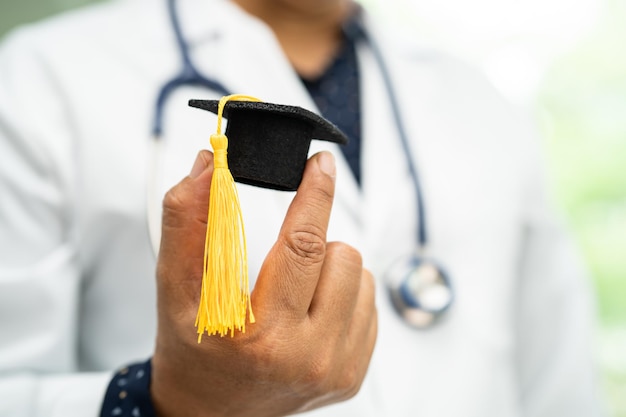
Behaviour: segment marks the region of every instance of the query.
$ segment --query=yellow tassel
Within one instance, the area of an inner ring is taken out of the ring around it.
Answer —
[[[248,311],[250,324],[255,322],[250,299],[245,233],[238,195],[234,180],[228,166],[227,156],[228,138],[221,133],[222,112],[227,102],[231,100],[260,101],[256,98],[244,95],[229,95],[221,98],[218,107],[217,134],[211,135],[210,139],[214,154],[214,170],[211,184],[204,258],[204,266],[200,302],[195,324],[197,328],[199,344],[205,331],[209,335],[234,336],[235,329],[244,333]]]

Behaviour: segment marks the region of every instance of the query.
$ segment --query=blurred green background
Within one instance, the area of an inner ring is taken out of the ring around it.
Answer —
[[[573,43],[550,52],[545,60],[545,42],[539,37],[523,47],[531,46],[531,52],[543,56],[543,65],[509,80],[505,84],[494,75],[494,83],[514,91],[517,85],[533,80],[532,95],[524,98],[523,103],[536,115],[544,137],[557,197],[567,215],[588,263],[597,295],[599,315],[599,325],[597,337],[597,357],[602,371],[603,390],[611,416],[626,417],[626,30],[626,0],[591,0],[597,3],[599,12],[592,25]],[[424,18],[415,8],[416,4],[425,10],[428,3],[447,3],[443,0],[397,0],[385,3],[372,0],[360,1],[374,13],[384,14],[387,19],[401,21],[421,36],[445,38],[447,27],[437,28],[438,24],[445,26],[441,20]],[[0,37],[16,25],[37,20],[52,14],[89,3],[94,0],[0,0]],[[503,35],[489,38],[490,42],[484,42],[485,36],[472,38],[460,33],[458,39],[483,40],[474,42],[476,54],[466,54],[489,72],[495,50],[506,42],[518,42],[521,35],[496,27]],[[567,7],[552,17],[553,32],[558,33],[562,18],[569,11]],[[514,66],[519,53],[499,59]],[[386,11],[390,7],[395,8],[395,13]],[[482,6],[487,8],[488,3],[482,0]],[[542,7],[553,0],[546,0]]]
[[[546,113],[547,122],[545,130],[552,170],[559,199],[567,211],[591,270],[597,294],[600,323],[598,338],[598,355],[603,373],[604,387],[613,416],[626,417],[626,2],[618,0],[606,1],[606,11],[594,30],[571,51],[558,59],[545,76],[537,101],[538,108]]]

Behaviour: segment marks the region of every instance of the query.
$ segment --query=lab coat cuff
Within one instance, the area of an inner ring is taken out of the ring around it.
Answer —
[[[156,417],[150,394],[151,366],[151,361],[150,359],[145,362],[133,364],[123,368],[116,372],[109,384],[102,406],[100,417]]]

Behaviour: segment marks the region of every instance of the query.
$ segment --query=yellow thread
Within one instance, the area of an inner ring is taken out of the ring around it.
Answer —
[[[228,138],[221,133],[223,108],[229,100],[252,101],[261,101],[256,98],[244,95],[230,95],[221,98],[218,105],[217,131],[210,139],[214,154],[214,169],[210,192],[201,296],[195,324],[197,328],[199,344],[205,331],[209,335],[234,336],[235,329],[244,332],[248,312],[250,324],[255,322],[250,299],[245,233],[238,195],[234,180],[228,166],[227,156]]]

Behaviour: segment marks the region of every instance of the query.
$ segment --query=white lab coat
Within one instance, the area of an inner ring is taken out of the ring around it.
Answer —
[[[392,71],[424,192],[431,255],[443,262],[454,282],[457,300],[445,320],[429,331],[415,331],[406,326],[393,311],[383,285],[384,272],[394,260],[415,248],[416,224],[414,192],[378,68],[368,47],[360,47],[363,93],[363,188],[359,191],[336,145],[315,142],[311,150],[331,149],[338,158],[337,192],[329,233],[330,239],[348,242],[362,252],[365,264],[378,279],[379,338],[366,381],[354,400],[312,412],[316,416],[522,417],[596,416],[595,387],[589,351],[591,315],[588,289],[567,238],[551,219],[538,173],[540,164],[529,128],[478,74],[450,58],[422,48],[394,49],[377,33]],[[215,127],[215,115],[187,107],[188,98],[216,98],[214,93],[190,87],[178,89],[166,104],[162,154],[155,174],[151,173],[150,133],[157,91],[179,68],[180,62],[164,3],[151,0],[120,0],[69,14],[12,33],[0,49],[0,416],[96,416],[113,369],[151,355],[155,333],[155,258],[148,238],[147,205],[159,210],[161,194],[187,174],[199,149],[209,147],[208,137]],[[179,0],[181,20],[197,66],[205,74],[220,80],[233,91],[254,95],[268,101],[316,109],[268,28],[225,0]],[[252,278],[273,242],[292,194],[239,186],[248,237]],[[153,183],[159,196],[146,203],[146,188]]]

